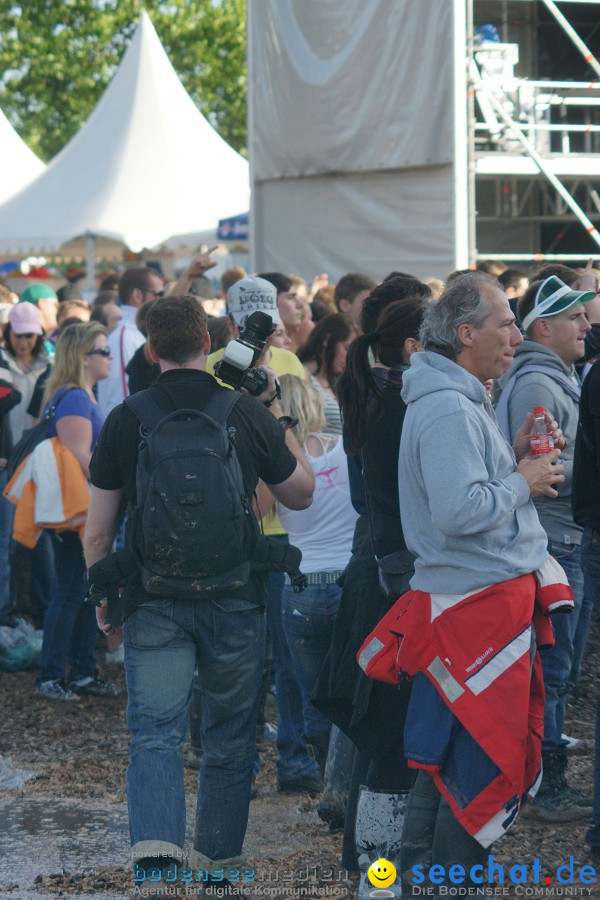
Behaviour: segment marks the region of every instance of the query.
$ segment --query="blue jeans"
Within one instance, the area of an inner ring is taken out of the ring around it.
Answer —
[[[585,591],[596,613],[596,617],[600,616],[600,533],[589,528],[584,528],[581,545],[581,564],[584,575]],[[590,847],[596,851],[600,850],[600,693],[597,697],[595,735],[596,741],[594,775],[594,798],[593,825],[586,834],[586,840]]]
[[[283,623],[291,654],[299,674],[303,700],[304,725],[306,738],[309,743],[316,739],[326,740],[329,736],[332,722],[313,706],[310,699],[322,665],[330,646],[341,595],[341,588],[335,584],[310,585],[301,593],[294,593],[290,584],[285,586],[282,601]]]
[[[56,582],[56,572],[55,551],[56,541],[53,540],[51,533],[43,531],[40,536],[32,555],[31,592],[32,598],[38,609],[47,609],[50,600],[55,590],[59,588]]]
[[[583,574],[580,562],[580,545],[549,541],[548,552],[556,558],[565,571],[575,598],[575,607],[571,614],[557,614],[552,617],[555,640],[555,646],[540,650],[546,695],[544,711],[544,737],[542,748],[547,751],[555,750],[566,744],[561,737],[563,733],[567,691],[573,656],[573,641],[582,604],[584,589]]]
[[[94,653],[97,628],[94,606],[84,604],[85,588],[84,582],[85,566],[82,547],[78,534],[74,532],[63,532],[59,535],[52,534],[56,572],[55,585],[45,616],[40,672],[38,682],[64,679],[67,662],[70,667],[69,679],[74,680],[94,676],[96,672]]]
[[[31,578],[29,582],[29,590],[34,602],[34,609],[37,614],[47,609],[54,588],[55,569],[53,549],[50,534],[46,532],[42,532],[27,564],[31,566]],[[16,507],[1,495],[6,485],[6,473],[3,469],[0,473],[0,611],[7,611],[11,606],[11,571],[16,545],[12,539]]]
[[[299,678],[283,627],[282,610],[282,597],[284,586],[284,573],[271,573],[268,577],[267,627],[271,638],[276,695],[279,712],[279,720],[277,736],[278,759],[276,764],[279,777],[284,781],[299,778],[310,771],[317,771],[317,764],[308,754],[304,733],[303,698]],[[287,536],[276,536],[281,540],[288,541]]]
[[[573,641],[573,657],[568,687],[570,692],[575,688],[579,680],[582,662],[585,651],[593,609],[593,603],[588,591],[586,580],[584,573],[584,592],[582,604]]]
[[[589,528],[584,528],[581,544],[581,566],[584,577],[585,592],[589,599],[598,619],[600,620],[600,533]]]
[[[132,736],[126,782],[133,860],[162,853],[181,860],[185,835],[185,802],[182,747],[188,728],[188,710],[196,665],[203,695],[202,734],[203,753],[197,802],[193,853],[189,861],[194,868],[212,868],[240,856],[247,824],[253,770],[259,691],[262,675],[266,627],[263,605],[253,601],[233,598],[216,598],[197,602],[156,598],[138,607],[125,621],[125,666],[128,695],[127,722]]]

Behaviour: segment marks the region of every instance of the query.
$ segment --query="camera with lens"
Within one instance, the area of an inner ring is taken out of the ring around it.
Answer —
[[[218,378],[235,389],[245,388],[250,395],[259,396],[268,386],[268,376],[264,371],[254,368],[263,351],[267,339],[275,330],[271,316],[261,311],[254,311],[247,319],[237,338],[229,342],[226,347],[222,358],[216,365],[214,371]]]

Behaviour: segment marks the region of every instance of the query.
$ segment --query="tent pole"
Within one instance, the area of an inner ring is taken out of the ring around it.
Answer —
[[[474,49],[474,31],[473,0],[467,0],[466,7],[466,51],[468,78],[466,83],[467,91],[467,98],[468,158],[468,217],[469,221],[468,228],[468,257],[467,266],[472,267],[476,266],[477,244],[476,177],[475,136],[476,115],[475,110],[475,93],[471,78],[471,64],[474,59],[473,53]]]
[[[254,156],[255,129],[254,108],[254,85],[253,50],[254,36],[253,23],[254,11],[253,0],[247,0],[246,23],[247,34],[246,47],[247,77],[247,120],[249,175],[250,189],[249,231],[249,263],[251,272],[256,272],[258,268],[257,212],[256,208],[258,191],[255,179]]]
[[[471,0],[454,0],[453,13],[454,57],[454,230],[455,237],[454,256],[454,269],[465,268],[469,262],[469,202],[470,198],[469,159],[469,134],[467,110],[467,66],[465,56],[465,50],[467,42],[466,24],[467,14],[466,6]]]
[[[95,285],[96,279],[95,274],[95,238],[93,234],[86,234],[86,290],[93,292],[95,291]]]

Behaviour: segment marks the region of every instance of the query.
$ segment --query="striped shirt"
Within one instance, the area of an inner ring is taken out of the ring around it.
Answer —
[[[311,372],[309,372],[309,380],[323,398],[325,407],[325,425],[323,431],[330,434],[342,435],[342,424],[340,410],[338,401],[327,392]]]

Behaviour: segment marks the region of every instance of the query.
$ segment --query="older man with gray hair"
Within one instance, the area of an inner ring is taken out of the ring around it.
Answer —
[[[528,679],[536,648],[530,649],[535,573],[548,561],[547,540],[531,497],[556,495],[555,484],[563,480],[562,466],[555,462],[564,443],[555,423],[550,422],[557,444],[555,451],[537,460],[528,456],[532,418],[528,417],[516,435],[513,449],[501,436],[484,382],[502,375],[510,367],[516,347],[523,341],[508,302],[496,280],[476,271],[454,278],[437,302],[427,310],[420,335],[425,352],[412,355],[410,370],[404,375],[402,396],[407,405],[399,458],[399,498],[406,544],[417,559],[411,587],[422,603],[431,604],[431,637],[419,635],[416,643],[435,639],[437,622],[444,622],[443,644],[465,605],[470,603],[449,650],[447,646],[430,666],[415,677],[404,750],[419,770],[405,822],[402,868],[407,882],[421,883],[432,863],[444,866],[446,884],[462,882],[447,878],[450,864],[462,866],[464,886],[477,887],[484,851],[514,818],[533,781],[509,804],[503,801],[497,818],[477,827],[475,812],[469,820],[469,803],[501,783],[505,773],[502,762],[483,753],[464,723],[471,712],[468,702],[479,703],[484,693],[468,680],[474,674],[511,691],[510,665],[518,663],[526,674],[525,732],[527,728]],[[524,624],[513,636],[509,622],[515,592],[524,590]],[[494,621],[485,660],[468,655],[478,646],[477,632],[489,627],[489,616],[498,616],[498,631]],[[469,770],[466,780],[462,771],[447,771],[453,743]],[[433,725],[425,719],[428,702],[436,708]],[[532,781],[539,780],[539,751]],[[499,727],[491,719],[486,726],[488,733]],[[447,746],[440,747],[447,727]],[[432,735],[440,746],[432,749]]]

